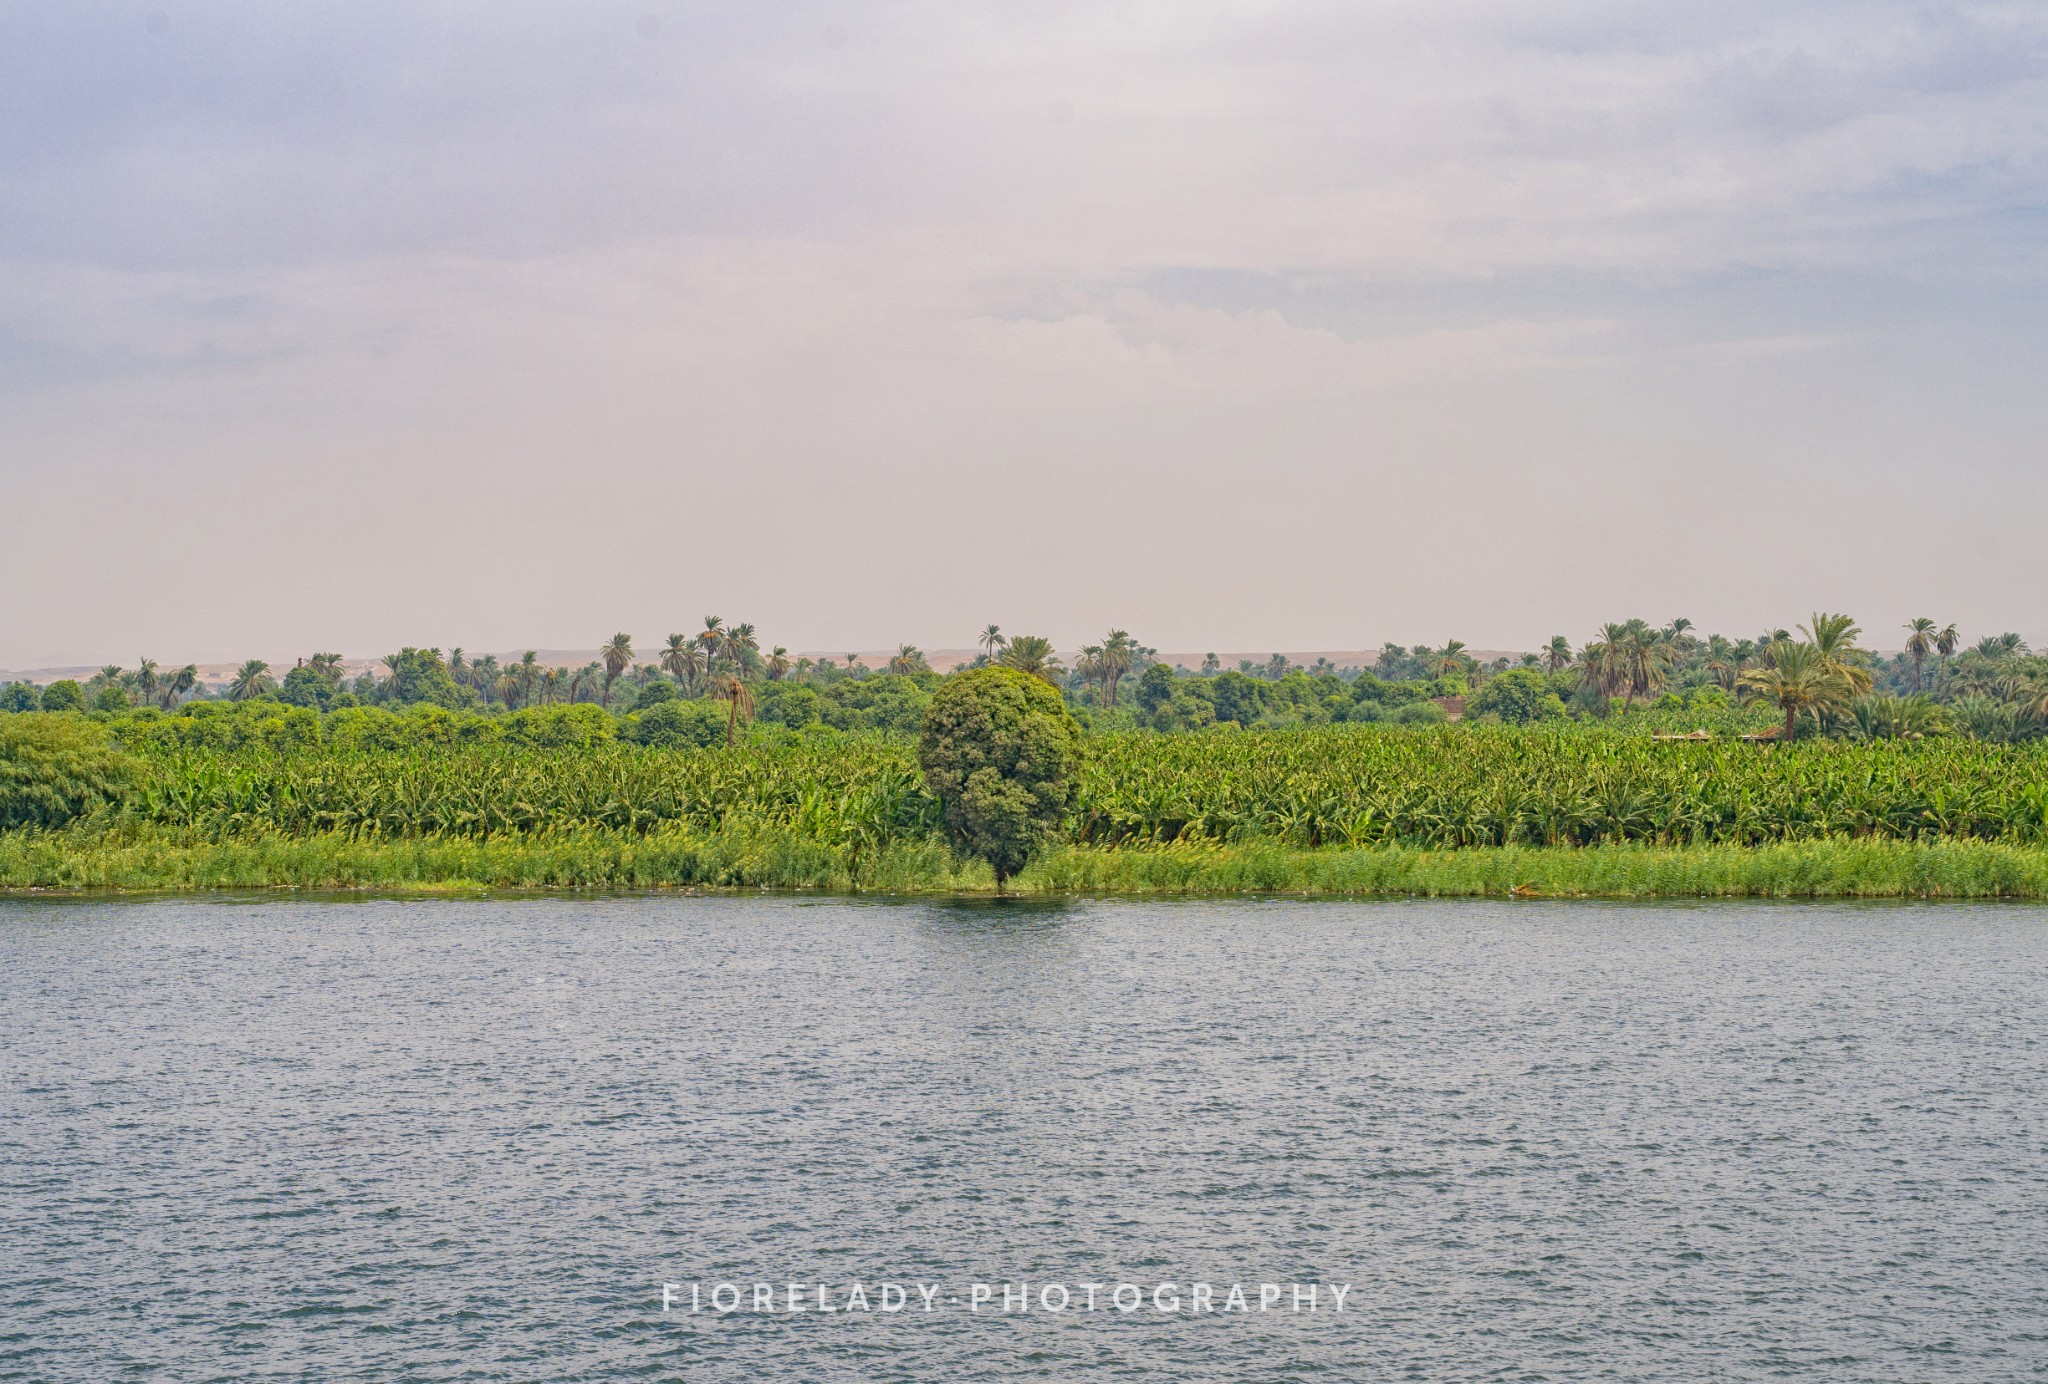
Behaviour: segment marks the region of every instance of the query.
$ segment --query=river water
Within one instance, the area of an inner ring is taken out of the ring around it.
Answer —
[[[2048,910],[2028,907],[1225,902],[1008,906],[737,898],[566,900],[0,903],[0,1380],[2002,1380],[2048,1372]]]

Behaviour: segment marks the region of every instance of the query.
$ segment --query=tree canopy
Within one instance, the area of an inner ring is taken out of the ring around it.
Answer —
[[[1008,667],[987,667],[958,674],[944,682],[926,708],[918,758],[930,791],[941,801],[946,832],[956,848],[989,861],[999,888],[1058,832],[1072,800],[1080,746],[1079,731],[1058,692],[1037,675]]]

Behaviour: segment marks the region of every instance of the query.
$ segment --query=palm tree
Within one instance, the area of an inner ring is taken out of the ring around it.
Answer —
[[[1720,634],[1709,635],[1706,652],[1706,668],[1717,684],[1725,690],[1732,691],[1743,666],[1744,659],[1737,646]]]
[[[704,673],[707,677],[716,670],[719,657],[725,634],[723,617],[707,616],[703,618],[704,629],[695,637],[705,655]]]
[[[730,627],[721,638],[720,651],[744,676],[753,676],[759,662],[759,651],[754,626],[748,623],[742,623]]]
[[[1602,636],[1580,646],[1577,657],[1577,681],[1582,689],[1588,689],[1599,698],[1600,714],[1605,715],[1609,701],[1621,684],[1618,642],[1621,636],[1621,625],[1609,624],[1603,628]]]
[[[754,701],[749,685],[736,667],[719,673],[711,682],[711,695],[716,699],[727,699],[730,704],[726,744],[729,748],[734,741],[737,725],[742,716],[750,718],[753,713]]]
[[[274,685],[269,676],[269,666],[266,661],[251,658],[243,664],[232,681],[228,690],[230,699],[236,701],[250,700],[270,690]]]
[[[696,638],[678,633],[667,635],[665,647],[659,659],[660,664],[687,691],[694,692],[696,681],[705,668],[705,656]]]
[[[977,641],[984,651],[984,658],[992,664],[998,651],[1009,642],[1001,632],[998,625],[991,623],[985,627]]]
[[[1624,692],[1625,709],[1638,696],[1647,697],[1662,686],[1672,659],[1672,646],[1664,632],[1652,630],[1642,619],[1631,619],[1621,626],[1618,652],[1620,669],[1625,681]]]
[[[1861,629],[1849,615],[1817,612],[1811,616],[1811,623],[1800,627],[1822,660],[1840,674],[1852,696],[1868,692],[1872,684],[1871,675],[1863,665],[1862,652],[1854,643]]]
[[[1933,637],[1940,664],[1940,672],[1945,685],[1948,668],[1948,661],[1956,652],[1960,644],[1960,637],[1956,623],[1950,622]]]
[[[1573,656],[1571,646],[1566,637],[1560,634],[1552,637],[1541,656],[1548,671],[1555,673],[1560,672],[1571,664]]]
[[[779,681],[785,679],[790,673],[792,666],[786,646],[774,646],[766,662],[766,672],[769,679]]]
[[[1428,667],[1432,677],[1442,678],[1463,672],[1469,661],[1463,652],[1467,646],[1462,640],[1448,640],[1444,647],[1429,656]]]
[[[1102,674],[1101,645],[1082,645],[1075,665],[1071,671],[1073,676],[1088,686],[1094,686],[1100,682]]]
[[[552,705],[563,698],[567,675],[566,670],[559,667],[550,666],[543,669],[538,691],[538,699],[542,705]]]
[[[145,703],[154,700],[158,684],[158,666],[155,661],[147,658],[140,658],[138,662],[138,668],[134,678],[134,684],[137,694]]]
[[[1803,710],[1817,714],[1823,708],[1843,704],[1854,694],[1842,666],[1828,659],[1814,643],[1779,641],[1772,645],[1767,666],[1744,673],[1741,681],[1743,688],[1776,703],[1785,716],[1783,738],[1790,740],[1796,732],[1797,717]]]
[[[195,664],[187,664],[166,677],[162,682],[159,697],[160,706],[167,711],[173,707],[179,698],[188,694],[197,686],[198,680]]]
[[[1112,629],[1101,647],[1101,677],[1103,681],[1106,705],[1113,708],[1116,704],[1117,690],[1122,677],[1133,668],[1139,646],[1129,633],[1120,629]]]
[[[1916,693],[1922,688],[1922,668],[1924,661],[1934,650],[1935,639],[1938,633],[1936,623],[1931,618],[1919,617],[1908,622],[1905,627],[1910,633],[1903,649],[1913,662],[1913,686]]]
[[[1062,669],[1061,660],[1057,657],[1049,640],[1035,635],[1021,635],[1010,638],[995,660],[999,665],[1015,669],[1040,678],[1057,686],[1057,675]]]
[[[617,677],[632,662],[633,652],[630,635],[622,632],[616,634],[601,647],[600,657],[604,666],[604,676],[601,702],[608,709],[612,686]]]
[[[2017,633],[2007,632],[1993,636],[1985,636],[1976,647],[1976,651],[1992,659],[2000,659],[2017,654],[2028,653],[2028,645]]]
[[[900,645],[896,654],[888,661],[888,671],[894,674],[907,674],[929,670],[929,665],[925,655],[913,645],[906,643]]]
[[[343,658],[338,653],[324,652],[316,652],[307,659],[307,666],[320,675],[338,683],[343,675]]]

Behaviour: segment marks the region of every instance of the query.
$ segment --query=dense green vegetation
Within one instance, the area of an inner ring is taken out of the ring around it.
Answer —
[[[608,714],[580,705],[489,717],[352,708],[328,714],[253,704],[176,716],[29,715],[0,720],[1,887],[197,881],[327,884],[464,880],[513,884],[800,884],[813,887],[950,888],[993,881],[985,864],[955,856],[910,736],[756,726],[740,745],[668,748],[619,737]],[[1545,861],[1549,889],[1623,879],[1593,856],[1814,846],[1834,862],[1883,861],[1892,886],[1918,877],[1899,860],[2002,861],[1986,878],[2010,882],[2014,860],[2048,856],[2048,742],[2011,745],[1952,738],[1855,744],[1825,739],[1761,745],[1734,740],[1660,741],[1633,729],[1565,721],[1530,727],[1341,725],[1305,730],[1098,733],[1079,740],[1071,798],[1050,852],[1019,874],[1019,886],[1208,888],[1259,878],[1246,862],[1287,860],[1280,887],[1322,888],[1381,877],[1363,856],[1421,853],[1433,874],[1492,879],[1488,866],[1444,864],[1447,855],[1494,853]],[[1712,876],[1738,882],[1803,876],[1745,874],[1721,856]],[[1927,857],[1917,851],[1981,846],[1993,854]],[[1344,874],[1308,861],[1328,855],[1352,858]],[[1907,849],[1907,854],[1841,854],[1849,846]],[[1665,865],[1648,879],[1695,878]]]
[[[671,638],[656,665],[638,665],[623,634],[586,670],[547,670],[530,658],[506,668],[413,648],[387,659],[385,676],[343,679],[338,658],[316,655],[275,683],[252,662],[223,698],[200,696],[187,670],[163,676],[151,666],[36,692],[1,691],[0,887],[482,882],[507,885],[780,884],[833,888],[982,888],[1014,873],[1020,888],[1197,890],[1245,887],[1450,892],[1508,881],[1550,892],[2038,893],[2038,859],[2048,855],[2048,670],[2014,638],[1957,648],[1951,631],[1924,628],[1925,649],[1885,660],[1861,650],[1847,617],[1818,615],[1793,635],[1738,643],[1629,621],[1575,652],[1561,639],[1520,667],[1480,666],[1458,647],[1383,652],[1375,669],[1169,669],[1119,631],[1064,670],[1045,640],[985,632],[981,673],[937,675],[907,646],[885,672],[759,653],[746,626]],[[1018,691],[1062,735],[1057,766],[976,698],[981,687]]]
[[[1686,620],[1655,628],[1640,619],[1606,625],[1580,649],[1559,635],[1538,651],[1480,662],[1456,639],[1440,647],[1386,645],[1369,667],[1297,666],[1282,656],[1225,670],[1213,654],[1197,669],[1167,667],[1125,631],[1113,631],[1066,666],[1045,639],[984,630],[978,660],[1031,673],[1059,688],[1082,724],[1096,730],[1191,731],[1222,724],[1265,729],[1356,723],[1425,724],[1455,716],[1514,724],[1590,719],[1637,728],[1742,733],[1881,739],[1958,735],[1995,742],[2048,736],[2048,663],[2014,634],[1988,636],[1966,646],[1955,628],[1916,618],[1899,631],[1902,649],[1886,658],[1859,647],[1862,631],[1847,616],[1816,614],[1797,633],[1773,629],[1748,640],[1696,635]],[[214,700],[275,704],[317,712],[430,707],[494,717],[558,705],[587,705],[613,715],[620,737],[669,747],[733,741],[747,724],[915,733],[938,679],[918,649],[903,645],[883,669],[870,670],[856,658],[791,659],[780,646],[763,655],[751,626],[707,617],[702,632],[669,635],[652,661],[641,661],[625,633],[606,640],[600,658],[576,669],[544,666],[533,652],[509,662],[410,647],[384,658],[381,669],[346,678],[339,655],[313,654],[277,681],[266,663],[251,659],[224,688],[203,688],[192,665],[167,673],[146,659],[130,670],[110,665],[88,681],[0,687],[0,711],[182,709]]]

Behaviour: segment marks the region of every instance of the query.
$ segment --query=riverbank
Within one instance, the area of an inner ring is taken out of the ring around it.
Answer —
[[[104,892],[177,893],[270,889],[437,893],[499,889],[560,891],[681,888],[946,895],[994,892],[987,866],[957,858],[938,840],[843,846],[774,833],[566,833],[492,838],[353,839],[340,834],[247,837],[213,841],[175,830],[15,832],[0,836],[0,892]],[[1295,849],[1264,842],[1133,847],[1062,846],[1044,856],[1010,884],[1015,893],[1179,897],[1285,894],[1307,896],[1649,898],[2048,899],[2048,848],[1975,841],[1911,842],[1836,838],[1750,847],[1616,844],[1582,848],[1500,847],[1436,850],[1395,847]]]

